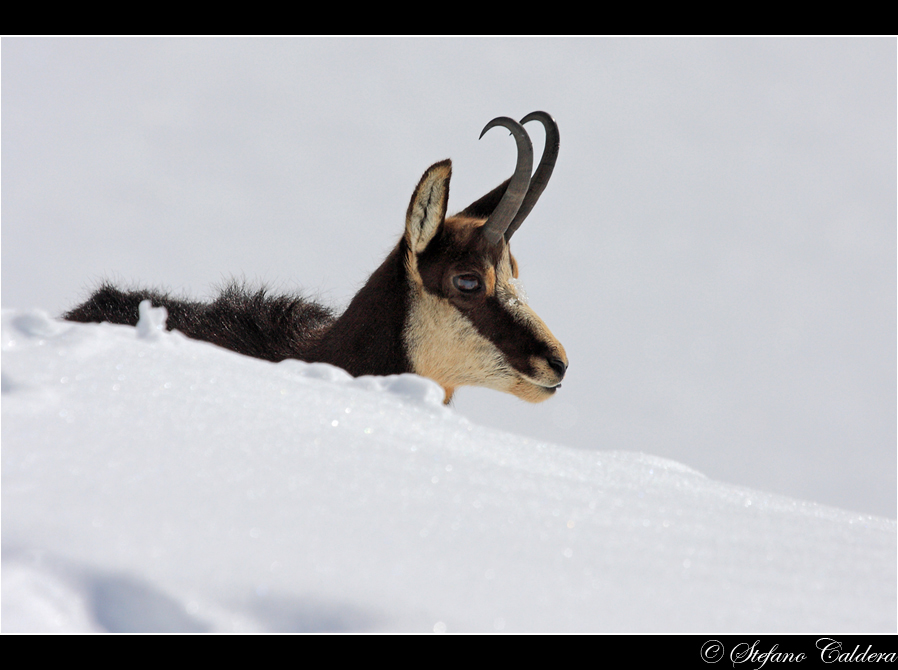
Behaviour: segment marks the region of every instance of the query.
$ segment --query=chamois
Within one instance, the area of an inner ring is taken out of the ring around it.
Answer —
[[[407,208],[405,230],[396,246],[339,317],[327,308],[296,296],[271,297],[263,289],[253,292],[233,282],[211,304],[182,300],[152,290],[123,291],[104,283],[87,301],[64,315],[65,320],[137,325],[140,301],[147,300],[168,310],[167,328],[251,356],[273,361],[291,358],[340,366],[354,376],[395,374],[411,372],[433,379],[443,387],[447,404],[458,386],[478,385],[510,393],[530,402],[541,402],[556,392],[569,364],[563,347],[527,303],[517,283],[518,265],[509,250],[509,241],[537,201],[551,176],[559,149],[559,131],[553,118],[545,112],[532,112],[519,123],[508,117],[497,117],[486,125],[480,135],[499,125],[511,131],[517,146],[517,162],[513,176],[454,216],[446,217],[452,161],[435,162],[422,176]],[[533,147],[523,124],[537,119],[546,129],[545,149],[532,179]]]

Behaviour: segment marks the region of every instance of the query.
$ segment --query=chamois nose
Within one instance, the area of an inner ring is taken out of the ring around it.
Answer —
[[[555,356],[548,357],[548,362],[553,371],[558,375],[559,381],[564,377],[568,364],[561,359]]]

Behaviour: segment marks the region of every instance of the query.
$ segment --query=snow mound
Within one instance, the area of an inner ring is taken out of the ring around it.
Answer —
[[[162,335],[165,331],[167,316],[167,309],[163,307],[154,308],[149,300],[143,300],[139,305],[139,318],[136,328],[138,336],[148,339],[156,339]]]
[[[139,327],[62,323],[37,310],[2,312],[3,632],[716,632],[894,632],[896,625],[896,522],[715,482],[679,463],[635,452],[576,450],[478,427],[443,404],[440,386],[414,375],[354,378],[333,366],[287,361],[277,364],[251,359],[164,330],[164,314],[146,306]]]

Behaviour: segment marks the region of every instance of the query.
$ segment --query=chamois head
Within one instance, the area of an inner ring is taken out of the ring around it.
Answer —
[[[541,402],[555,393],[569,364],[563,347],[528,304],[517,282],[518,266],[509,249],[509,240],[539,198],[553,170],[559,147],[559,133],[553,118],[544,112],[534,112],[518,122],[503,116],[488,122],[480,136],[496,125],[506,127],[515,138],[518,152],[516,170],[511,178],[455,216],[446,217],[451,165],[449,159],[436,163],[425,172],[413,194],[406,217],[404,261],[412,294],[404,334],[406,353],[414,373],[436,380],[445,390],[447,403],[458,386],[477,385],[507,392],[531,402]],[[522,123],[538,119],[546,128],[546,144],[538,169],[531,180],[534,149]]]

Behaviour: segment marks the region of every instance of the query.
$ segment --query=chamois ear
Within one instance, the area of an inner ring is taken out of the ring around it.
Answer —
[[[449,183],[451,175],[451,161],[446,159],[431,166],[424,174],[414,192],[407,211],[405,236],[410,248],[416,253],[422,252],[437,232],[446,215],[449,191]]]

